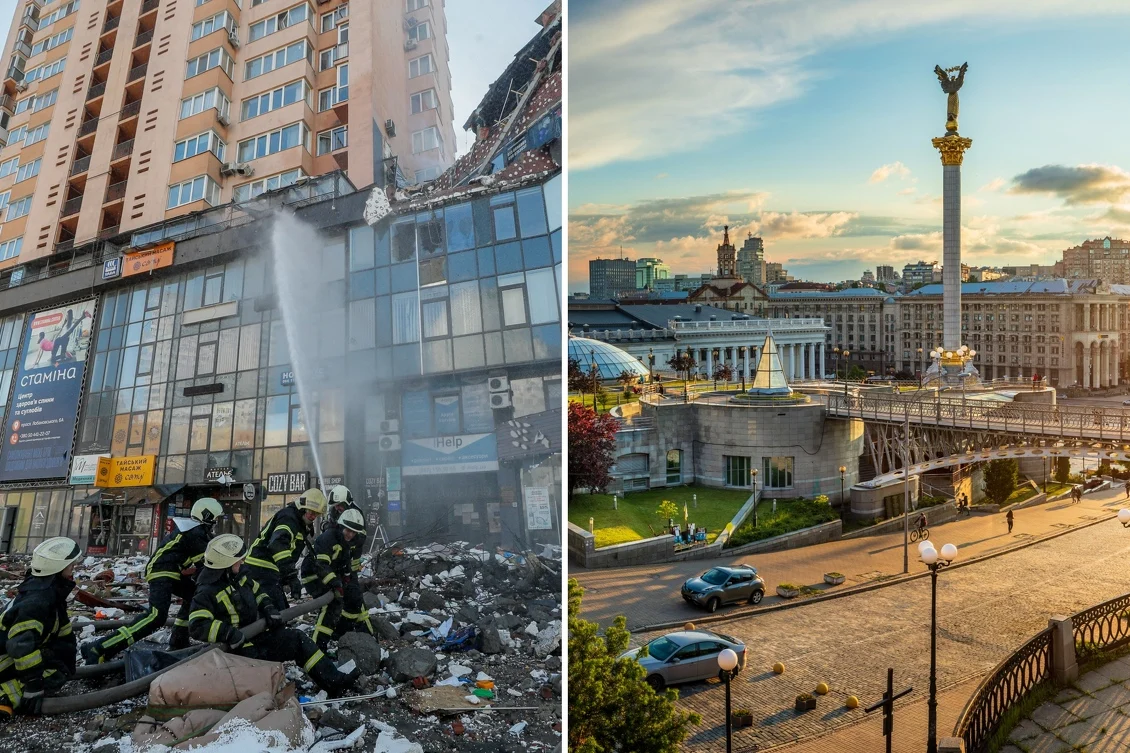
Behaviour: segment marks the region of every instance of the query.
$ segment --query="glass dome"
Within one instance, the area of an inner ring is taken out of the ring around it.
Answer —
[[[591,363],[596,363],[602,381],[612,381],[618,378],[624,370],[637,374],[645,381],[649,375],[648,367],[625,351],[606,343],[591,339],[570,337],[568,345],[569,360],[575,359],[586,372],[591,368]]]

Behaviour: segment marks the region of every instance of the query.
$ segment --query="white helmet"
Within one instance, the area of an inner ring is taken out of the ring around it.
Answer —
[[[66,537],[55,537],[42,542],[33,550],[31,571],[33,575],[40,576],[54,575],[62,571],[81,556],[81,549],[75,541]]]
[[[247,554],[243,539],[235,534],[221,534],[210,541],[206,548],[204,559],[205,567],[213,569],[225,569],[231,567],[245,558]]]
[[[342,513],[337,522],[348,529],[361,534],[365,533],[364,519],[360,511],[353,509],[348,509]]]
[[[328,497],[328,504],[331,506],[342,504],[348,504],[353,502],[353,496],[348,488],[343,485],[336,485],[330,489]]]
[[[300,509],[314,512],[318,515],[324,515],[327,510],[327,501],[325,496],[318,488],[311,488],[304,492],[295,502],[296,507]]]
[[[223,516],[223,507],[216,499],[209,497],[198,499],[193,505],[190,514],[191,519],[208,526],[213,525],[217,520]]]

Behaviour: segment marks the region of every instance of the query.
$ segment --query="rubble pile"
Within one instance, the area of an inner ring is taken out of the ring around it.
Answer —
[[[365,563],[362,575],[363,598],[377,637],[351,632],[329,647],[339,665],[355,663],[362,673],[349,701],[330,701],[293,664],[285,667],[310,726],[303,739],[314,744],[299,749],[323,752],[348,749],[381,753],[431,753],[435,751],[552,751],[562,749],[561,642],[561,547],[544,547],[539,554],[493,551],[458,543],[386,550]],[[0,751],[16,743],[30,753],[143,753],[131,736],[147,710],[144,697],[91,711],[31,720],[21,717],[0,730]],[[90,558],[83,561],[75,574],[82,589],[119,604],[145,603],[144,557]],[[74,598],[72,613],[81,644],[94,630],[90,621],[133,616],[111,606],[94,606]],[[232,719],[202,751],[227,753],[261,732],[248,727],[255,720]],[[26,563],[0,560],[0,598],[6,600],[26,568]],[[122,682],[120,673],[95,680],[72,681],[63,691],[70,696]],[[309,615],[291,625],[311,633],[315,616]],[[289,753],[286,744],[273,740],[267,748],[274,753]],[[168,639],[164,629],[150,638],[159,642]]]

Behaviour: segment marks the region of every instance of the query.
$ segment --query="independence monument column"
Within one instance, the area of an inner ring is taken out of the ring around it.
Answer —
[[[967,67],[967,62],[958,67],[943,70],[939,65],[934,70],[947,97],[946,136],[932,139],[932,144],[940,152],[943,170],[943,350],[957,352],[962,344],[961,321],[961,250],[960,233],[961,211],[961,166],[965,150],[971,146],[972,139],[958,136],[958,91],[961,87]]]

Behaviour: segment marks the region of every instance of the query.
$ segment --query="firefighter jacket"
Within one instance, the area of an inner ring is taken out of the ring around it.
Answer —
[[[303,511],[292,503],[285,506],[275,514],[252,544],[246,564],[278,572],[281,580],[286,581],[296,577],[297,563],[306,541],[307,529]]]
[[[199,576],[189,615],[189,628],[191,637],[202,642],[215,643],[228,643],[233,630],[244,627],[276,611],[267,596],[245,567],[237,574],[226,568],[221,570],[206,568]]]
[[[308,556],[303,560],[302,573],[304,583],[311,584],[316,583],[311,591],[321,593],[329,589],[341,588],[343,580],[348,578],[353,571],[351,560],[351,542],[345,541],[342,526],[332,525],[320,534],[313,544],[313,556]]]
[[[179,581],[182,577],[182,572],[202,562],[207,544],[211,537],[207,526],[191,521],[181,522],[185,519],[174,519],[174,530],[163,538],[146,565],[145,576],[148,583],[160,578],[167,578]]]
[[[359,534],[350,542],[341,542],[349,551],[349,557],[352,572],[359,572],[361,568],[361,557],[364,550],[365,535]],[[336,508],[331,506],[331,515],[327,517],[326,531],[334,529],[342,530],[343,526],[338,522],[340,514],[332,514]],[[356,503],[351,502],[346,504],[341,514],[348,510],[355,510],[362,513],[363,518],[365,514]]]
[[[76,583],[58,575],[46,576],[30,576],[20,585],[16,596],[0,616],[0,636],[3,640],[3,652],[0,656],[0,678],[13,676],[24,684],[24,693],[42,689],[46,671],[55,671],[51,667],[61,668],[73,675],[75,671],[77,642],[67,615],[66,600]]]

